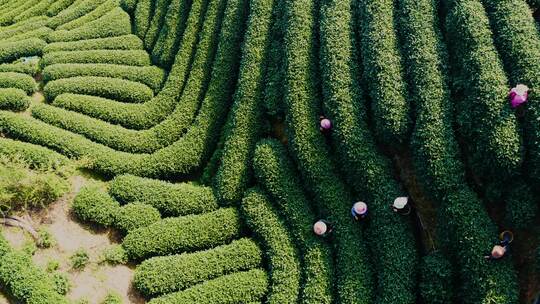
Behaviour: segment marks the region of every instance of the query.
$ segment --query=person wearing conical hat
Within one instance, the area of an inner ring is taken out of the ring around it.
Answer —
[[[327,135],[331,132],[332,128],[332,122],[327,118],[323,116],[320,116],[320,120],[319,124],[320,126],[320,130],[323,134]]]
[[[410,206],[408,197],[399,197],[394,200],[394,201],[391,207],[393,211],[397,213],[402,215],[406,215],[410,214],[411,210],[411,206]]]
[[[318,236],[323,237],[328,237],[331,233],[333,229],[333,226],[327,221],[321,219],[314,223],[313,228],[314,233]]]
[[[523,104],[527,102],[529,89],[526,85],[522,84],[519,84],[515,86],[517,87],[512,88],[509,94],[510,100],[510,101],[512,108],[516,108]]]
[[[359,220],[366,218],[366,217],[368,213],[368,208],[367,204],[361,201],[354,203],[351,209],[351,213],[353,218],[358,221]]]

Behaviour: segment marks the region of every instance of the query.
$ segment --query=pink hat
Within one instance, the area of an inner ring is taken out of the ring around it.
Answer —
[[[368,208],[367,209],[367,204],[363,202],[359,201],[354,204],[353,207],[354,210],[357,214],[362,215],[366,213]]]
[[[319,235],[323,235],[327,230],[327,226],[324,222],[319,220],[313,226],[313,230],[315,234]]]
[[[332,126],[332,124],[330,120],[326,118],[325,118],[321,120],[320,123],[321,128],[327,130],[331,128]]]
[[[492,257],[497,259],[501,258],[505,255],[506,251],[507,250],[503,247],[499,245],[497,245],[493,247],[491,255],[492,255]]]
[[[525,85],[521,84],[519,84],[515,86],[517,87],[512,88],[509,94],[510,99],[512,108],[515,108],[524,103],[527,102],[529,88]]]

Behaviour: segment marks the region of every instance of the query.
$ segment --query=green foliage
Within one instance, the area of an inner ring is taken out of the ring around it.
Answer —
[[[83,76],[61,79],[49,82],[44,88],[44,94],[46,99],[52,101],[59,95],[63,93],[70,93],[96,95],[103,97],[125,102],[141,103],[151,99],[153,96],[153,92],[150,88],[143,84],[122,79],[91,76],[82,77]],[[46,110],[48,107],[44,104],[40,109]],[[39,112],[34,107],[33,112]]]
[[[264,245],[266,256],[269,261],[270,274],[269,291],[267,298],[267,303],[298,303],[300,284],[300,263],[298,253],[292,239],[288,233],[285,225],[279,217],[277,213],[264,193],[258,189],[252,189],[247,192],[241,204],[241,209],[248,225],[251,229]]]
[[[120,3],[121,7],[128,12],[131,13],[135,10],[138,0],[121,0]]]
[[[27,94],[31,94],[35,92],[37,85],[35,81],[31,76],[24,74],[8,72],[3,72],[5,73],[0,73],[0,88],[14,88],[19,89],[27,93]]]
[[[273,14],[273,22],[270,34],[270,47],[268,51],[268,63],[265,78],[266,81],[264,91],[264,103],[267,113],[272,116],[282,115],[282,103],[283,93],[284,61],[285,54],[284,51],[284,24],[283,20],[284,16],[284,4],[282,0],[274,5]]]
[[[78,50],[76,51],[66,51],[50,52],[45,54],[40,63],[42,67],[44,67],[55,64],[64,63],[75,63],[98,64],[111,64],[137,66],[146,66],[150,65],[150,60],[148,54],[142,50]]]
[[[118,210],[115,214],[115,227],[124,232],[128,232],[135,229],[148,226],[160,220],[161,218],[159,211],[152,206],[141,203],[130,203],[118,209]]]
[[[30,38],[21,40],[9,42],[4,42],[0,43],[0,62],[11,62],[21,57],[30,56],[38,56],[42,54],[42,50],[46,45],[46,41],[36,38]]]
[[[0,138],[0,153],[3,157],[16,158],[25,163],[32,169],[56,169],[58,173],[61,167],[67,164],[67,158],[53,151],[43,147],[27,143],[6,138]]]
[[[82,0],[77,2],[63,10],[50,19],[47,24],[50,28],[55,29],[59,26],[83,16],[87,14],[93,10],[101,4],[107,0]]]
[[[41,27],[41,28],[16,35],[3,40],[3,41],[8,42],[17,42],[22,40],[39,39],[44,41],[53,31],[53,30],[47,27]],[[41,52],[39,51],[35,51],[39,53]]]
[[[460,127],[460,132],[465,138],[467,156],[473,169],[485,179],[504,179],[516,173],[517,169],[522,161],[522,153],[521,140],[516,119],[508,101],[508,80],[504,72],[500,58],[495,48],[488,18],[480,2],[473,0],[457,1],[447,18],[447,29],[449,37],[453,42],[450,48],[458,72],[459,78],[456,82],[463,95],[456,103],[457,121]]]
[[[15,20],[14,21],[15,17],[24,12],[29,8],[35,5],[42,0],[27,0],[25,1],[13,1],[16,3],[22,3],[22,5],[20,5],[8,11],[3,11],[0,15],[0,25],[4,26],[5,25],[13,24]]]
[[[26,110],[29,106],[31,101],[30,99],[23,90],[14,88],[5,88],[0,90],[0,109],[6,110],[21,111]]]
[[[262,252],[254,241],[247,239],[241,239],[232,242],[231,244],[219,246],[209,250],[192,253],[187,253],[176,255],[150,258],[139,265],[136,269],[133,281],[134,286],[146,296],[154,296],[186,289],[196,284],[216,278],[220,276],[240,271],[249,270],[261,266],[262,260]]]
[[[87,252],[84,248],[80,248],[82,249],[79,249],[72,255],[69,258],[71,265],[72,268],[76,270],[81,270],[85,268],[88,264],[90,260],[89,256]]]
[[[152,57],[162,66],[169,67],[174,61],[178,61],[178,54],[180,50],[187,49],[191,49],[195,46],[193,38],[198,29],[202,25],[204,13],[204,9],[209,1],[206,0],[181,0],[177,1],[171,1],[165,17],[164,23],[161,29],[158,37],[152,50]]]
[[[18,22],[23,21],[35,16],[42,15],[48,10],[48,9],[56,0],[39,0],[38,3],[30,7],[19,14],[14,13],[14,15],[13,22],[17,23]]]
[[[118,212],[119,207],[119,203],[112,199],[107,193],[103,192],[97,184],[86,186],[80,190],[73,202],[72,209],[76,216],[83,221],[95,223],[107,227],[112,226],[115,222],[116,216],[116,212]]]
[[[48,38],[48,42],[70,41],[118,36],[127,35],[131,33],[131,28],[129,15],[120,8],[118,7],[105,15],[80,27],[77,28],[70,31],[61,30],[53,32]],[[98,1],[92,0],[95,4]]]
[[[144,40],[147,31],[150,23],[153,10],[153,0],[138,0],[134,14],[134,29],[137,36]]]
[[[46,53],[61,51],[72,51],[95,50],[139,50],[143,48],[142,41],[136,36],[131,34],[122,36],[90,39],[86,40],[63,42],[57,42],[48,44],[43,48],[43,52]]]
[[[105,249],[104,249],[101,255],[101,259],[100,263],[105,262],[111,265],[113,265],[126,264],[128,261],[128,257],[125,251],[121,245],[113,245],[109,247]]]
[[[155,2],[154,13],[152,17],[148,28],[145,34],[144,41],[145,46],[147,50],[152,50],[164,21],[167,11],[172,0],[156,0]]]
[[[115,8],[118,7],[119,0],[107,0],[94,9],[93,11],[67,23],[64,24],[57,27],[56,30],[65,30],[69,31],[75,29],[84,25],[101,17]]]
[[[123,203],[136,202],[140,202],[157,208],[163,215],[170,216],[179,216],[191,214],[196,214],[213,211],[218,208],[217,200],[214,196],[211,188],[187,183],[174,184],[162,181],[144,178],[131,175],[121,175],[116,177],[111,181],[109,192],[114,198]]]
[[[151,300],[148,304],[170,304],[179,303],[202,304],[235,303],[249,303],[253,302],[260,303],[263,299],[267,291],[268,285],[268,278],[266,274],[263,270],[255,269],[249,271],[236,273],[220,277],[216,279],[210,280],[180,292],[173,293],[157,298]]]
[[[11,72],[27,74],[31,75],[35,75],[38,73],[39,69],[39,65],[38,60],[32,60],[25,62],[21,61],[23,60],[19,60],[12,63],[8,63],[0,64],[0,72]]]
[[[104,300],[100,303],[103,304],[121,304],[123,303],[122,299],[118,294],[114,292],[109,292],[111,293],[108,293]]]
[[[21,252],[29,256],[32,256],[37,252],[38,248],[35,241],[31,239],[27,239],[23,245],[21,249]]]
[[[159,91],[163,82],[165,79],[165,72],[161,69],[155,66],[146,66],[142,67],[136,66],[119,65],[99,64],[54,64],[46,67],[43,71],[43,78],[46,82],[63,78],[67,78],[81,76],[94,76],[101,77],[118,78],[144,84],[151,88],[155,92]],[[76,98],[76,96],[69,95],[64,97],[62,103],[55,101],[55,104],[70,104],[69,102],[70,98]]]
[[[517,179],[507,188],[511,189],[506,196],[506,206],[505,221],[508,226],[517,229],[526,229],[532,225],[538,212],[538,202],[530,186],[522,179]]]
[[[58,175],[51,169],[45,169],[38,171],[30,170],[28,164],[24,163],[24,160],[18,159],[16,155],[11,155],[8,157],[4,157],[0,158],[0,204],[2,212],[10,212],[14,210],[43,207],[53,202],[63,195],[69,188],[69,183],[62,177]]]
[[[252,1],[250,5],[250,14],[244,40],[243,51],[238,82],[229,120],[225,129],[225,140],[220,162],[221,164],[216,177],[216,194],[219,199],[227,203],[233,203],[241,200],[244,192],[247,187],[251,177],[250,167],[254,147],[261,132],[262,118],[262,102],[263,78],[269,42],[269,34],[274,0],[263,0],[261,1]]]
[[[358,28],[360,28],[361,52],[365,80],[368,85],[368,93],[371,99],[371,108],[375,133],[378,139],[391,148],[396,148],[396,144],[403,144],[408,136],[410,128],[409,108],[406,83],[396,34],[394,26],[394,1],[388,0],[379,0],[375,1],[363,0],[358,2]],[[350,11],[350,7],[344,8]]]
[[[46,272],[51,273],[59,269],[60,265],[59,261],[55,260],[49,260],[47,263],[46,268]]]
[[[54,284],[54,289],[58,294],[62,295],[66,295],[70,290],[72,286],[70,281],[66,274],[60,273],[54,273],[52,276],[53,286]]]
[[[439,304],[452,303],[453,295],[453,279],[451,271],[452,267],[449,261],[440,253],[432,253],[422,258],[420,266],[420,285],[419,283],[420,296],[424,304]]]
[[[0,39],[3,40],[8,39],[15,36],[41,28],[45,26],[48,20],[48,18],[42,16],[38,17],[29,18],[29,19],[9,26],[1,27],[0,30]]]
[[[77,0],[58,0],[49,6],[46,12],[46,16],[53,17],[57,15],[61,12],[65,10]]]
[[[49,231],[44,229],[39,229],[38,234],[39,238],[37,242],[38,247],[43,248],[50,248],[56,245],[56,241],[54,237]]]
[[[223,208],[216,211],[207,213],[200,215],[192,215],[174,218],[166,218],[151,225],[130,231],[121,243],[131,260],[139,260],[158,255],[164,255],[210,248],[230,242],[234,238],[238,237],[241,231],[241,222],[237,210],[233,208]]]
[[[285,1],[286,19],[286,30],[284,38],[285,50],[284,110],[287,118],[286,123],[290,150],[297,163],[309,194],[313,196],[321,215],[336,225],[333,234],[336,257],[336,273],[337,301],[344,303],[370,303],[375,290],[372,278],[370,263],[360,227],[351,220],[350,207],[353,199],[338,175],[337,170],[332,164],[330,154],[318,127],[319,107],[318,91],[316,86],[319,76],[316,69],[318,55],[315,48],[316,44],[316,6],[314,1],[309,0],[295,1]]]

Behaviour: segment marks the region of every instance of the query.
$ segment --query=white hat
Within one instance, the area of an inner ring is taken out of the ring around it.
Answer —
[[[527,86],[523,84],[517,84],[515,88],[516,93],[520,95],[523,95],[528,92],[529,89],[528,86]]]
[[[395,207],[397,209],[402,209],[407,205],[408,201],[408,197],[399,197],[395,199],[393,203],[393,207]]]
[[[319,220],[313,226],[313,230],[315,234],[319,235],[323,235],[327,230],[327,226],[324,222]]]
[[[365,214],[367,211],[367,204],[361,201],[357,202],[353,205],[353,207],[354,211],[358,214],[361,215]]]

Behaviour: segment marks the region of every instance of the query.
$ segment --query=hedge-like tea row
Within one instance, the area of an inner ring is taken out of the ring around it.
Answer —
[[[107,227],[114,227],[125,233],[141,227],[147,227],[161,219],[159,211],[151,206],[140,203],[131,203],[121,207],[119,203],[110,197],[107,193],[103,191],[96,185],[92,185],[83,188],[78,194],[73,202],[72,209],[79,219]]]
[[[14,18],[20,14],[24,12],[29,8],[39,3],[42,0],[27,0],[25,1],[13,1],[16,3],[22,3],[22,5],[20,5],[7,11],[3,10],[1,15],[0,13],[0,25],[3,26],[8,25],[14,23]]]
[[[142,42],[136,35],[126,35],[124,36],[92,39],[86,40],[66,42],[57,42],[46,45],[43,49],[44,54],[45,53],[63,51],[71,51],[94,50],[104,50],[108,49],[113,50],[139,50],[143,48]]]
[[[506,207],[505,221],[507,226],[516,229],[525,229],[533,224],[539,209],[537,200],[531,188],[523,178],[519,177],[514,179],[512,183],[508,187],[509,190],[505,197]]]
[[[223,208],[215,211],[199,215],[190,215],[182,217],[170,218],[166,218],[146,227],[140,228],[130,231],[121,244],[131,259],[136,260],[140,260],[158,255],[163,255],[200,250],[210,248],[227,243],[241,235],[242,222],[236,208]]]
[[[11,297],[21,303],[28,304],[46,304],[50,303],[67,304],[67,299],[56,292],[50,279],[44,271],[34,265],[30,256],[24,253],[13,251],[7,242],[4,237],[0,237],[0,283],[5,291],[9,293]]]
[[[87,76],[88,77],[74,77],[55,80],[47,83],[44,88],[44,96],[51,102],[54,98],[63,93],[71,93],[91,95],[95,95],[120,101],[125,102],[141,103],[150,100],[153,96],[153,91],[146,85],[136,82],[115,78]]]
[[[34,17],[27,20],[5,27],[0,27],[0,39],[4,40],[14,36],[38,29],[44,27],[47,23],[48,18],[44,17]]]
[[[30,99],[23,90],[19,89],[11,88],[2,88],[0,91],[0,109],[7,110],[20,111],[24,111],[29,107],[30,103]]]
[[[64,63],[77,63],[100,64],[111,64],[137,66],[149,66],[151,63],[149,56],[144,50],[86,50],[82,51],[67,51],[51,52],[44,55],[40,64],[44,67],[55,64]]]
[[[373,114],[373,123],[376,136],[386,145],[394,148],[407,140],[410,129],[410,123],[408,97],[401,56],[398,45],[398,40],[394,26],[394,0],[378,0],[374,1],[364,0],[358,3],[358,25],[360,29],[361,51],[364,75],[368,88],[368,93],[371,99],[371,110]]]
[[[82,26],[103,16],[115,8],[119,6],[119,0],[107,0],[94,9],[93,11],[67,23],[64,24],[57,27],[56,30],[65,30],[69,31],[77,28]]]
[[[148,28],[145,34],[144,40],[145,48],[148,50],[152,50],[154,46],[159,33],[162,26],[168,9],[171,2],[171,0],[156,0],[155,2],[154,13],[152,17]]]
[[[150,23],[151,17],[153,14],[153,2],[155,1],[149,0],[138,0],[136,8],[134,14],[134,29],[135,33],[140,39],[144,41],[145,35],[147,30]]]
[[[359,226],[351,220],[350,208],[353,199],[338,175],[337,170],[330,161],[331,157],[318,126],[320,112],[316,87],[316,66],[318,55],[315,48],[316,22],[314,17],[316,6],[313,0],[285,1],[286,17],[286,30],[284,40],[286,58],[284,110],[287,118],[286,123],[291,154],[295,157],[306,185],[323,216],[335,225],[334,233],[337,274],[336,281],[338,303],[370,303],[375,289],[372,279],[372,274],[365,244],[362,240],[362,232]]]
[[[95,76],[113,78],[118,78],[144,84],[151,88],[155,92],[159,91],[165,79],[165,72],[160,68],[156,66],[144,66],[146,67],[133,66],[100,64],[55,64],[46,67],[42,72],[44,81],[47,82],[64,78],[68,78],[80,76]]]
[[[183,291],[169,294],[158,298],[152,299],[148,304],[175,304],[179,303],[202,304],[245,303],[262,303],[268,287],[268,279],[267,274],[262,270],[258,269],[254,269],[249,271],[236,273],[220,277],[200,284]]]
[[[464,97],[457,101],[456,108],[458,114],[457,119],[461,134],[465,137],[467,149],[467,157],[471,159],[471,164],[475,171],[486,179],[492,178],[503,179],[515,173],[521,164],[522,158],[521,140],[516,119],[510,107],[508,100],[509,85],[493,41],[490,25],[484,9],[479,1],[468,0],[456,3],[447,20],[447,30],[452,41],[451,49],[461,78],[459,84],[462,88]]]
[[[412,148],[416,170],[419,180],[435,202],[439,202],[438,211],[438,227],[442,235],[441,240],[450,261],[455,262],[456,272],[459,277],[460,303],[517,303],[516,278],[509,259],[503,260],[493,263],[485,260],[481,253],[489,252],[497,238],[496,230],[478,198],[466,183],[457,143],[453,133],[452,122],[452,106],[447,86],[445,82],[448,78],[446,74],[446,57],[439,33],[433,31],[438,23],[435,3],[428,1],[408,1],[402,0],[403,17],[416,22],[407,27],[410,36],[416,38],[406,40],[405,50],[410,63],[409,74],[412,96],[416,101],[416,124],[412,140]],[[478,14],[483,14],[482,8],[468,0],[456,2],[453,14],[462,16],[467,11]],[[472,22],[475,26],[482,23]],[[469,17],[466,22],[474,20]],[[467,30],[470,35],[472,30]]]
[[[257,145],[254,154],[253,166],[258,182],[265,187],[276,203],[279,210],[289,225],[291,233],[302,254],[302,273],[301,298],[300,303],[313,304],[333,303],[332,287],[333,267],[332,254],[329,247],[312,233],[312,224],[317,218],[311,207],[310,203],[303,192],[303,188],[291,159],[287,155],[285,148],[277,140],[261,140]]]
[[[255,188],[247,191],[246,195],[242,201],[240,207],[248,225],[265,247],[265,254],[269,262],[270,273],[269,292],[267,298],[267,303],[272,304],[290,303],[291,304],[298,303],[300,284],[300,262],[297,249],[294,244],[292,239],[288,233],[285,223],[280,219],[276,211],[272,206],[269,200],[261,190]]]
[[[198,109],[200,100],[205,86],[205,78],[212,72],[212,78],[201,109],[207,108],[210,102],[218,102],[223,104],[228,102],[229,94],[223,94],[231,91],[234,75],[230,72],[233,61],[225,62],[218,59],[214,62],[213,71],[210,67],[212,55],[212,45],[217,44],[212,41],[217,32],[215,23],[219,22],[219,12],[223,10],[224,1],[215,1],[210,3],[198,46],[198,50],[190,72],[190,76],[182,93],[181,99],[174,112],[165,120],[151,129],[140,131],[127,129],[75,113],[67,113],[63,110],[57,108],[42,106],[34,110],[35,116],[48,123],[83,135],[92,140],[117,150],[134,153],[150,153],[172,144],[181,137],[187,129]],[[224,27],[218,46],[222,52],[222,56],[226,56],[235,51],[236,46],[227,40],[221,40],[229,34],[230,29]],[[224,22],[229,24],[236,15],[233,13],[224,15]],[[47,97],[47,88],[50,84],[45,87],[45,92]]]
[[[228,1],[225,15],[234,16],[224,20],[223,29],[214,65],[221,68],[212,72],[213,77],[225,80],[220,82],[221,86],[210,84],[205,99],[194,124],[190,127],[186,135],[173,144],[152,154],[132,154],[116,151],[88,140],[79,135],[51,126],[30,117],[13,115],[13,113],[0,111],[0,129],[8,135],[48,147],[61,152],[71,157],[80,158],[84,157],[92,161],[85,166],[108,176],[130,173],[141,176],[158,177],[185,175],[190,173],[199,168],[208,157],[214,145],[226,115],[226,111],[229,106],[229,98],[223,97],[231,94],[237,68],[237,60],[239,56],[242,27],[246,13],[246,0]],[[230,49],[224,49],[223,45],[231,45]]]
[[[35,16],[43,15],[48,9],[56,0],[41,0],[35,5],[18,14],[13,18],[13,22],[17,23],[28,19]]]
[[[131,13],[135,10],[138,0],[121,0],[120,3],[121,7],[129,13]]]
[[[216,177],[216,194],[219,199],[227,203],[233,203],[241,200],[251,178],[250,166],[254,147],[261,132],[262,120],[262,92],[264,84],[264,72],[269,42],[269,35],[274,0],[253,0],[250,4],[250,14],[244,40],[242,59],[234,101],[225,134],[225,140],[219,168]]]
[[[454,293],[452,272],[452,267],[448,260],[440,253],[432,253],[422,258],[420,266],[420,279],[419,286],[420,296],[424,303],[429,304],[444,304],[453,302]]]
[[[77,0],[58,0],[49,6],[45,14],[50,17],[53,17],[65,10]]]
[[[27,143],[6,138],[0,138],[0,155],[11,157],[15,156],[21,159],[33,169],[40,169],[57,168],[68,163],[68,159],[62,155],[43,147]]]
[[[180,0],[176,1],[171,1],[166,14],[163,27],[162,27],[152,50],[152,58],[162,66],[168,67],[172,64],[176,56],[176,61],[180,60],[177,53],[180,49],[186,48],[186,38],[183,36],[192,35],[190,28],[194,26],[199,28],[202,24],[205,8],[208,2],[207,0]]]
[[[372,263],[377,279],[376,303],[414,303],[416,296],[416,288],[417,254],[415,239],[410,219],[395,213],[388,207],[396,197],[403,196],[403,192],[393,176],[392,164],[377,148],[368,124],[367,110],[362,101],[362,91],[359,85],[359,70],[354,37],[355,26],[351,10],[352,0],[336,0],[321,5],[321,59],[322,83],[325,113],[334,123],[332,138],[345,179],[352,188],[369,207],[369,225],[365,226],[366,237],[374,258]],[[405,133],[381,131],[379,135],[396,143]],[[378,4],[381,11],[391,15],[392,1]],[[363,13],[374,21],[364,25],[374,27],[383,26],[375,15]],[[379,106],[388,107],[393,106],[382,102]],[[398,74],[397,70],[392,72],[386,71],[381,73]],[[395,58],[400,58],[396,48]],[[370,10],[368,3],[363,10]],[[396,261],[389,265],[387,261]],[[393,49],[387,46],[388,51]],[[377,53],[376,57],[383,56]],[[378,43],[391,43],[379,41]]]
[[[131,175],[121,175],[116,177],[111,181],[110,186],[109,193],[119,201],[124,203],[133,202],[141,202],[152,206],[158,209],[163,215],[172,216],[177,216],[209,212],[218,209],[218,204],[211,188],[187,183],[174,184],[163,181],[139,177]]]
[[[136,268],[133,280],[133,285],[143,294],[149,297],[173,292],[185,289],[197,284],[228,274],[257,268],[262,266],[262,257],[263,253],[256,243],[250,239],[244,238],[225,245],[220,246],[204,251],[168,256],[151,258],[143,262]]]
[[[53,32],[49,37],[48,41],[52,42],[71,41],[88,39],[103,38],[117,36],[127,35],[131,33],[131,28],[129,15],[119,7],[117,7],[105,15],[98,19],[90,22],[82,26],[70,31],[61,30]]]
[[[70,6],[66,9],[61,11],[55,16],[48,21],[47,25],[54,29],[61,25],[69,22],[76,19],[89,13],[101,4],[107,0],[83,0],[81,1],[77,1]]]
[[[163,120],[174,110],[189,73],[191,60],[197,43],[197,34],[200,29],[200,25],[198,21],[200,17],[200,4],[196,7],[197,1],[192,8],[189,22],[183,37],[183,43],[181,48],[176,56],[176,60],[163,88],[157,96],[147,103],[141,104],[120,104],[106,100],[88,97],[82,98],[64,98],[61,103],[63,107],[77,111],[113,124],[117,124],[127,128],[137,130],[150,128]]]
[[[28,56],[40,56],[42,53],[42,49],[45,47],[46,43],[45,41],[37,38],[28,39],[17,41],[0,43],[0,62],[10,62],[15,60],[21,57]]]
[[[264,90],[264,102],[267,113],[272,116],[280,115],[283,112],[281,104],[283,96],[283,84],[284,62],[283,35],[284,31],[283,26],[284,10],[284,6],[283,2],[278,2],[275,6],[273,12],[273,24],[271,30],[271,43],[268,55],[268,64],[265,77],[266,79],[266,84]]]
[[[540,87],[540,76],[537,72],[540,68],[540,39],[535,21],[530,12],[529,8],[524,1],[507,0],[501,1],[482,0],[487,10],[495,37],[494,42],[505,65],[512,86],[519,83],[527,84],[531,89],[526,107],[524,125],[525,143],[527,150],[526,166],[528,177],[532,179],[537,189],[540,182],[538,175],[540,168],[540,127],[538,123],[540,116],[540,99],[536,89]]]
[[[9,72],[0,73],[0,88],[14,88],[22,90],[28,94],[31,94],[36,91],[37,85],[34,79],[30,76],[26,74],[17,73]]]
[[[53,31],[53,30],[47,27],[41,27],[41,28],[16,35],[3,40],[5,42],[14,42],[22,40],[35,38],[43,40],[47,39],[47,38]]]
[[[10,72],[26,74],[31,75],[35,75],[39,72],[39,67],[38,60],[36,60],[32,62],[27,62],[17,61],[13,63],[8,63],[0,64],[0,72]]]

